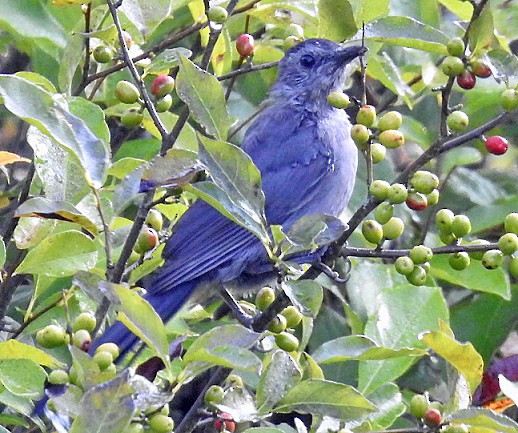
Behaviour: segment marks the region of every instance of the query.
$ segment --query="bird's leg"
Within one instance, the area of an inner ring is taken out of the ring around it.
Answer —
[[[226,288],[222,286],[220,290],[220,294],[224,301],[231,310],[238,321],[244,326],[250,329],[252,329],[253,320],[253,316],[250,315],[243,310],[234,297]]]
[[[345,278],[340,277],[340,275],[323,262],[319,260],[313,264],[314,267],[322,272],[332,280],[340,284],[346,283],[349,280],[350,274],[348,273]]]

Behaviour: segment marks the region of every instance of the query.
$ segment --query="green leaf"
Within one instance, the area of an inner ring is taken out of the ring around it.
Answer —
[[[455,14],[462,20],[468,20],[472,17],[473,11],[473,6],[470,2],[462,0],[439,0],[440,3],[448,9]]]
[[[42,350],[30,345],[14,340],[9,340],[5,342],[0,342],[0,360],[18,360],[22,359],[29,360],[37,364],[48,367],[58,368],[63,367],[63,364],[53,357]]]
[[[324,364],[354,360],[381,360],[405,356],[424,356],[428,354],[427,350],[413,348],[391,349],[392,348],[381,347],[368,337],[358,335],[342,337],[326,342],[316,349],[312,357],[320,364]]]
[[[42,396],[43,386],[47,376],[43,368],[31,360],[25,359],[4,359],[0,361],[0,383],[8,390],[15,395],[24,397],[35,398]]]
[[[459,373],[464,376],[468,383],[470,393],[473,394],[476,388],[481,382],[484,365],[483,359],[475,349],[471,343],[461,343],[454,338],[453,333],[447,324],[441,321],[441,330],[425,333],[420,336],[421,340],[425,343],[440,356],[455,367]]]
[[[92,133],[83,120],[70,113],[64,103],[40,87],[22,78],[11,75],[0,75],[0,94],[7,109],[17,116],[38,128],[41,132],[54,140],[78,158],[84,171],[87,182],[96,188],[100,188],[104,182],[108,165],[109,154],[106,144]],[[26,102],[30,100],[30,105]]]
[[[205,137],[200,137],[200,146],[199,157],[209,171],[213,182],[201,182],[187,186],[187,190],[199,196],[213,206],[223,214],[253,233],[267,246],[270,242],[264,214],[264,206],[265,198],[261,188],[260,172],[247,154],[238,147],[229,143],[209,139]]]
[[[370,316],[365,327],[365,334],[381,346],[395,349],[412,348],[424,348],[424,344],[418,340],[417,336],[422,332],[439,329],[438,319],[448,320],[448,309],[440,289],[436,287],[417,287],[409,285],[402,285],[391,288],[383,289],[376,299],[377,312]],[[368,395],[380,386],[399,377],[415,362],[417,358],[408,356],[378,361],[361,361],[359,368],[359,389]]]
[[[302,378],[302,372],[300,366],[291,355],[284,351],[278,350],[273,355],[265,371],[261,374],[258,388],[257,389],[256,398],[259,411],[265,413],[270,411],[289,391],[292,387],[299,383]]]
[[[456,167],[470,165],[475,164],[481,162],[483,157],[480,151],[474,147],[470,147],[462,146],[461,148],[457,148],[449,150],[444,156],[444,159],[442,171],[446,174]]]
[[[516,433],[518,430],[518,423],[504,415],[496,413],[490,410],[486,409],[471,408],[469,409],[461,410],[451,416],[452,421],[465,424],[469,427],[470,431],[479,432],[483,432],[492,431],[500,433]]]
[[[6,258],[6,251],[5,244],[3,240],[4,239],[0,239],[0,267],[1,269],[4,265]]]
[[[379,410],[366,416],[364,420],[371,423],[376,429],[381,430],[388,429],[400,415],[406,412],[407,408],[403,401],[402,396],[397,385],[390,383],[386,383],[378,388],[376,391],[369,395],[369,400],[379,408]]]
[[[506,216],[510,213],[516,211],[518,204],[518,195],[509,195],[504,198],[493,201],[487,201],[484,203],[473,207],[465,213],[470,219],[472,223],[472,234],[476,234],[503,224]]]
[[[472,290],[483,292],[496,294],[507,300],[510,300],[510,285],[507,273],[501,268],[490,270],[483,267],[480,261],[472,260],[468,268],[462,271],[456,271],[452,269],[448,262],[448,256],[444,254],[442,255],[434,255],[431,261],[430,275],[438,279]]]
[[[136,292],[117,284],[110,284],[117,295],[121,303],[118,307],[118,319],[149,346],[166,364],[168,363],[169,347],[166,331],[162,321],[151,305]]]
[[[150,2],[147,0],[124,0],[119,9],[119,10],[123,12],[133,25],[135,25],[142,34],[150,34],[159,26],[161,22],[168,18],[168,17],[171,12],[171,0],[154,0]]]
[[[351,386],[329,381],[321,380],[306,380],[291,388],[287,395],[275,406],[275,412],[288,413],[293,411],[303,413],[309,413],[313,415],[329,416],[335,418],[346,421],[356,420],[377,409],[372,403],[368,400],[357,390]]]
[[[202,164],[198,161],[196,153],[187,150],[171,148],[165,156],[157,156],[151,163],[148,169],[144,172],[143,179],[148,181],[153,185],[157,185],[175,187],[180,187],[185,185],[190,182],[199,171],[203,169]]]
[[[128,382],[130,373],[128,368],[112,380],[105,382],[93,387],[86,391],[80,401],[79,406],[80,409],[69,431],[71,433],[81,433],[86,432],[107,433],[122,432],[127,431],[131,420],[136,411],[135,403],[133,400],[133,395],[135,391]]]
[[[108,171],[108,175],[114,176],[119,179],[122,179],[129,174],[135,170],[139,167],[146,163],[146,161],[142,159],[132,158],[133,157],[123,158],[118,160],[112,164]]]
[[[75,31],[70,33],[68,36],[67,41],[64,51],[59,63],[58,84],[60,90],[68,96],[72,93],[73,78],[85,54],[84,50],[85,44],[84,39],[78,32],[84,29],[84,23],[81,22],[76,26]]]
[[[318,314],[323,300],[323,291],[321,286],[316,281],[308,280],[304,280],[288,280],[282,283],[282,289],[289,298],[293,305],[297,306],[301,311],[314,317]]]
[[[16,274],[30,273],[56,277],[62,277],[71,275],[80,270],[89,270],[95,266],[97,258],[97,248],[95,242],[81,232],[72,230],[58,233],[50,236],[46,238],[32,249],[28,253],[16,270]]]
[[[320,37],[340,42],[350,37],[355,34],[358,28],[354,18],[353,11],[350,2],[346,0],[318,0],[318,10],[319,26],[318,35]],[[340,13],[336,13],[339,9]]]
[[[24,202],[16,211],[15,217],[37,217],[67,221],[79,224],[86,230],[93,235],[97,235],[99,231],[95,224],[72,205],[63,201],[54,201],[41,197],[35,197]]]
[[[508,79],[515,79],[518,75],[518,58],[517,56],[502,49],[496,49],[488,52],[487,55],[490,60],[492,64],[498,72],[498,75],[502,75],[508,77]]]
[[[388,16],[372,22],[365,27],[365,39],[368,41],[385,43],[389,45],[400,46],[445,55],[447,54],[446,46],[450,39],[445,34],[434,28],[409,17],[397,16]],[[352,39],[355,40],[361,40],[361,29]]]
[[[48,92],[52,93],[56,93],[57,91],[53,83],[45,77],[37,73],[29,71],[20,71],[14,75],[32,82],[38,85]]]
[[[473,22],[469,32],[469,42],[470,48],[474,56],[476,57],[487,50],[495,38],[492,12],[490,7],[484,7],[478,18]]]
[[[177,67],[180,63],[180,55],[189,58],[192,56],[192,52],[188,49],[181,47],[176,48],[169,48],[163,51],[153,59],[150,65],[146,68],[144,70],[145,75],[150,74],[163,73],[174,67]]]
[[[360,28],[363,22],[368,23],[383,16],[387,16],[390,10],[389,0],[369,0],[367,3],[363,0],[348,0],[352,8],[354,17],[356,24],[356,28]]]
[[[209,134],[220,140],[225,140],[227,136],[230,125],[230,120],[227,112],[225,99],[222,87],[217,78],[201,69],[184,56],[180,55],[181,62],[179,71],[177,76],[176,89],[178,95],[188,106],[195,120],[202,125]]]
[[[69,100],[69,108],[71,113],[84,121],[86,125],[97,137],[101,139],[103,143],[110,143],[111,138],[110,133],[103,110],[96,104],[82,97],[74,97]],[[106,154],[110,157],[110,152],[107,147]]]

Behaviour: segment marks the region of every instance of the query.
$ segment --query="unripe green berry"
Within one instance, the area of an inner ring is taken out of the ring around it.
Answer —
[[[459,57],[463,55],[465,49],[465,45],[463,39],[459,37],[453,37],[447,45],[447,49],[448,53],[452,56]]]
[[[457,238],[461,238],[465,236],[471,232],[471,224],[469,219],[466,215],[459,214],[454,217],[452,221],[451,228],[452,232]]]
[[[378,138],[379,142],[387,148],[397,148],[404,144],[405,141],[403,133],[397,130],[385,130],[380,133]]]
[[[228,13],[226,9],[224,7],[220,6],[212,6],[207,12],[207,16],[209,20],[214,22],[218,24],[222,24],[226,21],[228,17]]]
[[[391,185],[388,191],[387,198],[391,204],[397,204],[405,202],[408,196],[408,192],[406,187],[402,184],[397,183],[392,185]]]
[[[376,221],[383,225],[387,223],[392,217],[394,212],[394,206],[390,204],[387,202],[382,202],[376,209],[374,214]]]
[[[64,370],[58,369],[59,370],[54,370],[49,373],[48,380],[50,384],[59,385],[69,383],[70,380],[68,372]]]
[[[396,111],[391,111],[384,114],[378,121],[377,128],[382,131],[391,130],[397,130],[402,124],[403,119],[401,114]]]
[[[293,47],[297,45],[301,42],[301,39],[295,36],[289,36],[285,38],[283,42],[283,50],[286,51]],[[342,107],[335,107],[338,108],[344,108]]]
[[[409,253],[409,257],[412,259],[415,264],[422,264],[431,260],[433,256],[433,252],[430,248],[423,245],[417,245],[412,248]]]
[[[119,357],[120,353],[119,348],[115,343],[107,342],[109,343],[104,343],[97,347],[95,351],[95,353],[103,352],[103,351],[111,353],[113,360],[115,360]]]
[[[449,245],[457,241],[457,240],[456,236],[452,233],[451,232],[439,231],[439,237],[442,242],[446,245]]]
[[[110,366],[113,362],[113,356],[111,352],[103,351],[99,352],[96,352],[93,357],[94,361],[96,362],[100,369],[100,370],[104,370]]]
[[[52,348],[60,346],[65,344],[66,335],[64,330],[60,325],[51,324],[42,329],[37,332],[36,336],[36,340],[39,345],[45,348]]]
[[[381,225],[377,221],[373,220],[365,220],[362,225],[362,233],[366,240],[371,243],[378,244],[382,241],[383,237],[383,229]]]
[[[128,433],[143,433],[144,431],[144,427],[141,423],[137,422],[132,422],[129,426],[127,432]]]
[[[431,193],[434,189],[438,187],[439,183],[439,179],[435,174],[428,171],[422,170],[418,170],[412,175],[409,181],[410,185],[414,187],[416,191],[425,194]]]
[[[484,253],[482,257],[482,265],[487,269],[492,270],[502,266],[503,262],[503,255],[501,251],[499,250],[489,250]]]
[[[359,110],[356,117],[356,122],[363,125],[367,127],[371,127],[375,122],[376,118],[376,110],[374,106],[368,105],[363,105]]]
[[[72,331],[75,332],[81,329],[91,332],[95,329],[96,325],[96,320],[95,316],[91,313],[87,312],[83,312],[75,319],[72,325]]]
[[[386,148],[381,143],[375,142],[371,144],[370,148],[371,156],[373,164],[377,164],[384,160],[386,156]]]
[[[383,200],[387,199],[389,190],[390,189],[390,185],[387,181],[381,180],[377,179],[379,180],[375,180],[370,184],[369,191],[373,196],[381,200]]]
[[[354,142],[361,148],[369,141],[370,137],[370,132],[368,128],[364,125],[360,124],[354,124],[351,130],[351,136]]]
[[[336,108],[347,108],[350,104],[350,100],[347,94],[344,93],[339,91],[334,91],[336,92],[332,92],[327,96],[327,100],[330,105]]]
[[[225,385],[229,387],[244,387],[244,383],[242,377],[236,374],[230,374],[225,380]]]
[[[514,212],[507,215],[504,222],[504,227],[506,232],[511,233],[518,234],[518,213]]]
[[[470,259],[469,255],[465,252],[456,252],[458,253],[451,254],[449,257],[449,264],[452,269],[459,271],[463,270],[467,267],[468,267],[470,263]]]
[[[450,130],[455,132],[459,132],[463,131],[468,127],[469,123],[469,118],[466,113],[459,110],[451,112],[447,119],[447,124]]]
[[[402,234],[404,230],[404,223],[401,219],[396,217],[392,217],[389,221],[382,226],[383,230],[383,236],[385,239],[392,240],[399,238]]]
[[[281,313],[286,319],[286,324],[287,328],[293,328],[297,326],[301,321],[303,317],[302,313],[299,310],[299,309],[294,306],[287,306]]]
[[[152,431],[158,433],[167,433],[172,431],[174,427],[174,423],[173,419],[167,416],[160,414],[156,414],[149,418],[149,426]]]
[[[131,109],[124,112],[121,117],[121,123],[126,126],[129,127],[136,127],[140,125],[142,123],[143,119],[143,114],[137,109]]]
[[[428,194],[426,194],[427,202],[428,202],[428,206],[433,206],[437,204],[439,200],[440,196],[439,190],[438,189],[434,189],[433,191]]]
[[[518,108],[518,93],[516,89],[512,88],[503,91],[501,95],[501,103],[504,110],[508,111],[512,111]]]
[[[269,287],[262,287],[257,294],[255,299],[255,303],[257,307],[260,311],[264,311],[275,299],[275,293],[273,289]]]
[[[278,347],[282,350],[289,352],[295,351],[299,345],[299,340],[292,334],[285,331],[276,335],[275,340]]]
[[[406,276],[408,282],[413,285],[417,286],[421,286],[425,283],[427,278],[427,274],[425,270],[422,266],[416,265],[412,271],[411,273]]]
[[[286,30],[290,35],[298,37],[300,39],[304,38],[304,28],[300,25],[295,23],[291,23],[287,28]]]
[[[469,255],[471,259],[478,260],[482,260],[483,254],[484,256],[485,251],[472,251],[474,252],[469,252]],[[477,239],[470,242],[469,245],[489,245],[489,241],[482,239]]]
[[[407,256],[401,256],[396,259],[395,264],[395,268],[398,273],[406,276],[410,274],[413,270],[415,266],[414,262]]]
[[[117,83],[115,90],[115,95],[118,100],[124,103],[128,104],[132,104],[136,102],[139,98],[140,94],[138,88],[132,83],[128,81],[122,80]]]
[[[99,45],[94,49],[93,54],[94,60],[99,63],[107,63],[112,61],[113,57],[113,53],[111,49],[104,45]]]
[[[173,101],[171,94],[166,94],[165,96],[159,99],[155,102],[155,106],[156,110],[158,113],[162,113],[167,111],[171,108]]]
[[[409,409],[410,414],[419,419],[423,418],[429,406],[428,398],[425,395],[417,394],[412,397],[410,402]]]
[[[155,209],[151,209],[148,213],[145,223],[152,228],[157,231],[161,230],[163,226],[163,217],[161,213],[157,210]]]
[[[215,385],[211,385],[207,390],[204,396],[204,401],[206,405],[210,408],[214,408],[214,405],[221,403],[223,399],[224,394],[224,390],[221,386]]]
[[[498,247],[504,255],[510,255],[518,250],[518,235],[511,233],[507,233],[500,237],[498,243]]]
[[[518,279],[518,257],[512,257],[509,263],[509,271],[512,277],[513,277],[516,279]]]
[[[442,61],[441,68],[444,74],[450,77],[459,75],[465,70],[465,66],[463,62],[460,58],[453,56],[448,56]]]
[[[277,314],[268,325],[268,330],[273,333],[277,334],[286,330],[287,326],[287,322],[286,318],[282,315],[281,314]]]
[[[455,216],[453,212],[449,209],[442,209],[437,212],[437,213],[435,217],[436,225],[440,231],[445,232],[451,232],[451,228],[453,220]]]

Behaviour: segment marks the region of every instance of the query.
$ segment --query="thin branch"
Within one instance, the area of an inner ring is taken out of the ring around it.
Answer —
[[[107,270],[106,275],[108,278],[108,274],[113,267],[111,251],[111,235],[108,224],[103,211],[101,201],[98,190],[96,188],[92,188],[95,199],[96,208],[98,213],[100,217],[104,232],[104,238],[105,244],[104,246],[106,258],[106,266]]]
[[[245,74],[256,71],[264,70],[269,69],[278,65],[280,61],[274,61],[258,65],[247,64],[247,66],[243,68],[232,71],[226,74],[221,75],[217,77],[219,81],[230,79],[240,75]]]
[[[89,34],[91,30],[90,25],[91,27],[91,3],[88,3],[84,12],[85,25],[85,29],[84,31],[86,36],[84,44],[85,54],[85,58],[83,68],[82,80],[83,82],[87,79],[90,67],[90,38]]]

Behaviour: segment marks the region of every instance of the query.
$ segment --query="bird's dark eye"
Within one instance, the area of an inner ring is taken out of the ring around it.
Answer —
[[[300,63],[303,67],[308,68],[312,67],[315,63],[315,60],[313,56],[306,54],[300,58]]]

